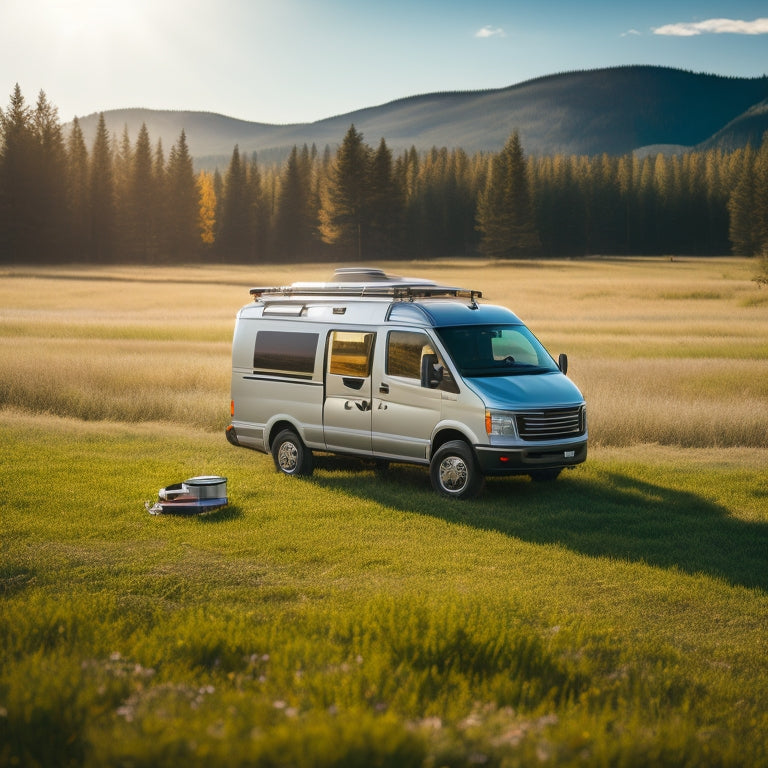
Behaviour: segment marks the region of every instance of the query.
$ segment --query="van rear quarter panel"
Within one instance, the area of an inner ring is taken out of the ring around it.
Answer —
[[[233,341],[231,396],[234,402],[234,415],[232,420],[240,442],[246,446],[267,452],[271,426],[279,422],[286,422],[292,425],[308,446],[318,448],[323,446],[322,410],[323,406],[323,382],[322,377],[326,331],[321,327],[288,321],[265,320],[240,316],[236,323]],[[254,371],[253,360],[256,335],[259,330],[282,331],[305,331],[318,333],[318,341],[313,378],[296,378]]]

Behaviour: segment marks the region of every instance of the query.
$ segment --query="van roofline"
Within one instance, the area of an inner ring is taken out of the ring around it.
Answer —
[[[254,300],[267,301],[306,296],[318,297],[323,296],[334,298],[342,296],[355,297],[386,297],[403,300],[433,297],[452,297],[467,298],[474,303],[477,298],[482,298],[482,292],[474,289],[440,285],[430,280],[389,275],[381,270],[372,268],[348,267],[335,270],[333,280],[326,282],[296,282],[287,286],[260,286],[251,288],[250,293]]]

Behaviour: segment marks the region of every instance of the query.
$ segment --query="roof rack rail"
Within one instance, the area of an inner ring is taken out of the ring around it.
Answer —
[[[389,275],[380,269],[363,267],[350,267],[335,269],[334,280],[327,282],[296,282],[287,286],[262,286],[250,288],[250,293],[254,300],[268,301],[299,296],[323,296],[336,297],[341,296],[360,297],[371,296],[390,297],[401,300],[412,300],[416,298],[441,297],[452,297],[467,298],[474,303],[477,298],[482,298],[482,292],[477,290],[451,286],[440,285],[430,280]]]
[[[436,297],[448,297],[467,298],[473,301],[483,295],[481,291],[451,286],[412,284],[363,284],[349,283],[343,284],[321,283],[298,283],[288,286],[254,287],[249,290],[253,299],[267,301],[300,296],[359,297],[391,297],[395,299],[408,299]]]

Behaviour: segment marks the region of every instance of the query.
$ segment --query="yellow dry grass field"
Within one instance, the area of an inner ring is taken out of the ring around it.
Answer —
[[[591,445],[604,447],[649,444],[703,448],[768,448],[768,293],[752,280],[756,262],[737,258],[614,259],[596,258],[569,261],[515,262],[460,261],[395,263],[378,265],[392,272],[483,290],[484,301],[507,305],[524,320],[555,357],[562,351],[569,353],[570,375],[588,400]],[[0,406],[7,410],[110,422],[168,422],[204,430],[221,430],[228,421],[230,346],[236,310],[249,300],[249,287],[330,278],[332,264],[301,266],[260,266],[3,268],[0,274]]]

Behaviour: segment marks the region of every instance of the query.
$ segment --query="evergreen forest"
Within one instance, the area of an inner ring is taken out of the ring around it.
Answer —
[[[234,148],[226,169],[196,172],[184,131],[169,150],[153,141],[144,125],[136,137],[109,135],[102,114],[93,146],[87,146],[77,120],[67,132],[44,92],[29,106],[17,85],[6,108],[0,111],[0,263],[258,263],[430,258],[481,255],[493,258],[561,257],[594,254],[629,255],[762,255],[768,251],[768,132],[759,146],[671,155],[526,156],[514,126],[502,151],[469,155],[460,149],[436,148],[393,155],[384,138],[371,147],[353,124],[335,147],[294,146],[285,163],[265,165]]]

